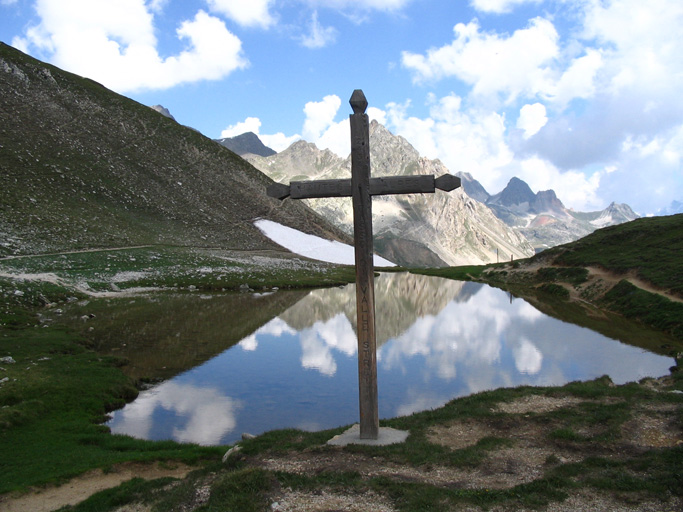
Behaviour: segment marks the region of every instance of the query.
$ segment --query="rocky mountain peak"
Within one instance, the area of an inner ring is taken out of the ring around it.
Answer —
[[[557,196],[554,190],[539,191],[532,202],[531,207],[532,210],[539,214],[544,213],[551,213],[556,215],[565,216],[566,209]]]
[[[417,172],[418,167],[419,153],[406,139],[401,136],[395,135],[374,119],[370,124],[370,143],[372,174],[374,176],[384,176],[413,174]]]
[[[467,195],[473,199],[482,203],[486,203],[491,196],[479,182],[468,172],[457,172],[456,175],[461,178],[461,185]]]
[[[596,227],[604,227],[634,220],[639,217],[627,204],[620,204],[613,201],[607,208],[603,210],[592,220],[589,222]]]
[[[531,245],[500,220],[483,204],[471,199],[460,189],[447,193],[375,196],[372,203],[375,250],[379,254],[405,266],[476,264],[495,261],[498,253],[517,259],[534,254]],[[351,158],[342,159],[328,150],[322,151],[312,144],[300,140],[282,152],[267,158],[248,158],[251,163],[276,181],[285,183],[295,179],[329,179],[350,178]],[[421,157],[416,149],[404,138],[393,134],[374,120],[370,125],[370,156],[372,176],[394,176],[418,174],[439,176],[449,171],[441,161]],[[352,233],[353,223],[352,202],[347,198],[321,198],[304,201],[315,211],[348,233]]]
[[[222,145],[241,156],[252,154],[266,157],[277,153],[275,151],[264,145],[257,135],[252,132],[247,132],[237,136],[217,140],[217,142]]]
[[[176,121],[172,114],[171,114],[169,110],[161,105],[154,105],[150,107],[150,108],[171,119],[175,121]]]
[[[533,203],[536,198],[536,196],[527,183],[517,177],[513,177],[502,191],[489,199],[489,203],[498,204],[508,207],[520,207],[526,209]]]

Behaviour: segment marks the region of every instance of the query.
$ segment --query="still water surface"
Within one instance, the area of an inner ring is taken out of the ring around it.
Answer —
[[[394,417],[441,406],[451,399],[484,390],[521,385],[561,385],[574,380],[587,380],[608,374],[616,384],[667,374],[672,360],[607,338],[596,332],[546,316],[528,303],[485,285],[407,274],[383,274],[376,279],[379,407],[380,418]],[[358,422],[357,352],[355,330],[355,288],[350,287],[315,290],[216,357],[142,392],[135,401],[114,412],[108,424],[113,432],[154,440],[166,439],[210,445],[235,443],[244,431],[255,434],[278,428],[295,428],[314,431]]]

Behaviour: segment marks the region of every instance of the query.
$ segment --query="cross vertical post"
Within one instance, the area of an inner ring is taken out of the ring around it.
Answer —
[[[353,112],[350,116],[352,174],[351,179],[291,181],[290,185],[274,183],[267,187],[267,195],[280,200],[288,198],[301,199],[332,197],[351,197],[353,205],[356,282],[360,425],[360,439],[369,442],[376,441],[380,438],[378,403],[375,316],[372,213],[371,200],[373,195],[426,193],[434,193],[436,188],[449,192],[461,186],[460,179],[447,173],[436,178],[432,175],[396,176],[370,178],[369,119],[366,110],[368,103],[362,90],[353,91],[350,101]]]
[[[375,320],[373,242],[372,215],[370,185],[369,119],[365,111],[368,104],[362,90],[354,90],[350,103],[354,113],[350,115],[352,175],[352,200],[354,215],[354,239],[355,253],[358,353],[360,430],[360,439],[377,439],[379,430],[377,378]]]

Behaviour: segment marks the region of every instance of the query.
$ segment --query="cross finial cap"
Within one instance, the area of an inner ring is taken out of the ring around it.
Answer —
[[[361,89],[355,89],[350,99],[350,104],[353,110],[354,114],[359,114],[364,113],[368,105],[366,97]]]

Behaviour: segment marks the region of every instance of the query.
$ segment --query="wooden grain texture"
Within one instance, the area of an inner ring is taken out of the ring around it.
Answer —
[[[375,316],[373,250],[372,219],[370,184],[369,120],[366,113],[352,104],[355,113],[350,116],[352,173],[352,199],[354,215],[354,234],[356,277],[356,292],[358,347],[360,432],[360,439],[378,439],[379,428],[376,353]]]

